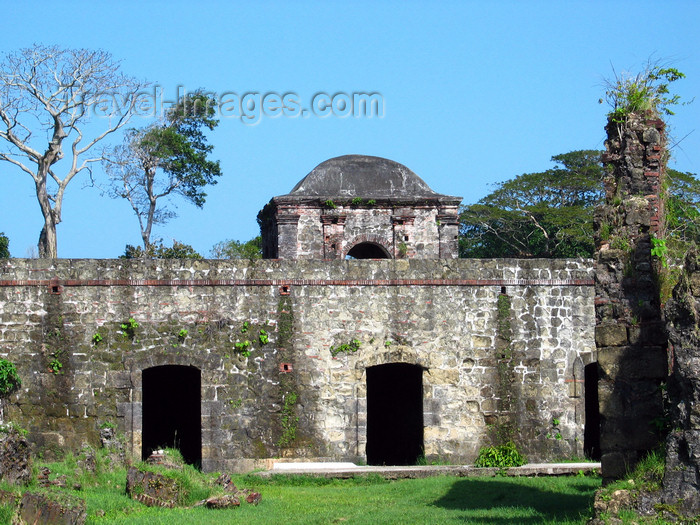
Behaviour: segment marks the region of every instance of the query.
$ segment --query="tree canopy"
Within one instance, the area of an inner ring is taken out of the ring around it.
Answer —
[[[39,257],[57,258],[56,226],[61,222],[63,199],[68,185],[82,170],[90,171],[92,163],[102,160],[100,154],[88,155],[97,143],[126,124],[132,113],[140,91],[146,84],[121,73],[118,64],[108,52],[83,49],[63,49],[57,46],[36,45],[6,55],[0,66],[0,137],[6,146],[0,150],[0,160],[7,162],[33,179],[37,198],[44,220],[38,244]],[[100,121],[97,126],[85,126],[89,121]]]
[[[9,243],[9,239],[4,233],[0,232],[0,258],[10,258]]]
[[[138,219],[145,254],[148,253],[153,225],[165,223],[177,214],[162,201],[178,194],[199,208],[203,206],[207,195],[202,188],[209,184],[216,184],[216,177],[221,175],[219,162],[207,159],[214,147],[207,143],[204,127],[212,131],[219,121],[213,118],[216,112],[215,101],[201,91],[185,95],[173,108],[168,110],[163,121],[141,129],[132,129],[126,134],[124,143],[110,151],[103,163],[111,179],[111,196],[128,200]]]
[[[693,173],[668,170],[665,185],[665,218],[666,238],[675,252],[684,253],[690,244],[700,244],[700,182]]]
[[[260,235],[248,241],[244,242],[236,240],[228,240],[217,243],[211,250],[211,257],[218,259],[258,259],[262,258],[262,240]]]
[[[204,258],[191,246],[174,240],[172,247],[165,246],[161,241],[151,243],[146,251],[139,246],[126,245],[125,253],[119,258],[128,259],[139,259],[143,258],[160,259],[200,259]]]
[[[539,173],[524,174],[496,185],[496,189],[477,203],[463,207],[460,216],[460,257],[536,257],[551,258],[584,256],[589,258],[594,254],[593,229],[593,214],[595,206],[602,201],[604,194],[603,178],[604,171],[600,162],[600,152],[592,150],[580,150],[552,157],[555,168]],[[677,254],[683,252],[690,243],[700,244],[700,181],[691,173],[668,169],[664,185],[665,199],[666,238]]]
[[[565,257],[590,256],[593,252],[593,208],[602,198],[604,173],[600,159],[600,152],[592,150],[579,150],[551,157],[556,167],[539,173],[524,174],[496,185],[496,189],[476,203],[462,208],[460,216],[460,257]]]

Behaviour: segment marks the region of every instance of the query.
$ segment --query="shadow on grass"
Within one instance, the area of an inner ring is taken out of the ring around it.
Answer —
[[[538,486],[537,478],[517,479],[496,478],[484,480],[463,479],[453,484],[448,493],[434,502],[435,506],[450,510],[471,511],[483,515],[485,511],[490,511],[488,517],[480,517],[474,516],[469,518],[470,523],[513,524],[513,516],[495,516],[490,513],[498,510],[497,514],[508,514],[507,509],[530,509],[535,516],[522,516],[517,519],[520,525],[537,524],[548,521],[554,523],[567,522],[576,522],[582,518],[588,516],[593,503],[595,491],[600,485],[589,480],[559,485],[547,484],[547,488]]]

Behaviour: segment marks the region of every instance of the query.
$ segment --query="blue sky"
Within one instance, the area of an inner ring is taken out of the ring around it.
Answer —
[[[700,95],[700,38],[697,31],[699,1],[630,1],[334,2],[187,2],[172,0],[165,2],[5,2],[0,28],[2,54],[37,43],[103,49],[122,61],[122,72],[157,84],[167,98],[173,98],[179,86],[190,91],[202,87],[216,93],[294,93],[307,110],[315,94],[379,93],[384,102],[382,118],[328,115],[262,117],[253,126],[229,115],[209,136],[224,173],[218,185],[211,187],[203,210],[177,200],[179,217],[156,229],[153,237],[186,242],[206,256],[215,243],[227,239],[248,240],[257,234],[256,213],[273,196],[287,193],[302,177],[327,158],[354,153],[386,157],[406,165],[440,193],[462,196],[464,204],[475,202],[490,191],[490,184],[522,174],[550,168],[550,156],[578,149],[603,149],[606,106],[598,103],[613,65],[617,71],[638,70],[650,57],[671,62],[688,76],[674,88],[686,100]],[[127,201],[109,199],[81,178],[69,184],[58,234],[59,257],[108,258],[122,254],[126,244],[140,244],[139,226]],[[12,256],[24,257],[35,244],[43,222],[30,177],[5,163],[0,164],[0,229],[9,237]],[[674,151],[672,168],[700,173],[700,99],[671,116],[670,132],[677,140],[688,135]],[[134,128],[150,124],[151,120],[141,116],[130,121]]]

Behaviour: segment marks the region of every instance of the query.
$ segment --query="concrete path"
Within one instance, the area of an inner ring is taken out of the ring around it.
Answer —
[[[468,465],[391,466],[361,466],[350,463],[316,462],[312,463],[298,462],[275,462],[270,470],[254,473],[265,478],[274,475],[306,475],[333,478],[349,478],[355,476],[371,474],[377,474],[388,479],[415,478],[443,475],[462,477],[487,476],[495,476],[500,473],[500,469],[494,468],[478,468]],[[601,463],[535,463],[527,464],[521,467],[513,467],[506,469],[505,476],[539,476],[576,475],[580,473],[600,473]]]

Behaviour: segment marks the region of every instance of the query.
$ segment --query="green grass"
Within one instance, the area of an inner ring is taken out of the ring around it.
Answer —
[[[230,524],[317,524],[340,523],[365,524],[520,524],[583,524],[589,518],[595,490],[601,486],[598,477],[480,478],[461,478],[444,476],[419,479],[388,481],[377,475],[340,480],[299,476],[276,476],[266,479],[251,475],[234,477],[233,481],[238,487],[256,490],[262,494],[262,502],[256,507],[242,502],[241,508],[226,510],[149,508],[125,496],[126,469],[122,468],[111,470],[103,464],[96,474],[76,473],[75,460],[69,458],[62,463],[48,465],[55,474],[67,473],[70,487],[74,481],[80,481],[83,489],[70,492],[87,500],[88,524]],[[213,484],[217,474],[189,474],[198,487],[196,496],[204,498],[209,493],[220,493],[220,489]],[[0,520],[5,519],[0,508]]]

